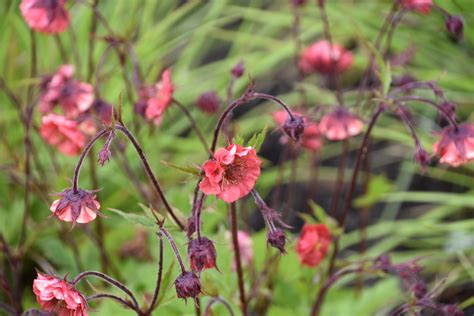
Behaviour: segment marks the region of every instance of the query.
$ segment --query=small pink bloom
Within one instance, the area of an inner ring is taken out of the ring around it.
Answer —
[[[326,136],[327,139],[335,141],[342,140],[358,135],[362,131],[363,127],[363,123],[357,116],[350,113],[346,108],[342,107],[338,107],[333,111],[323,116],[319,124],[319,129],[322,134]]]
[[[91,191],[79,189],[75,193],[73,189],[67,189],[60,193],[59,192],[60,199],[53,201],[50,209],[54,216],[58,217],[61,220],[66,222],[81,223],[87,223],[95,219],[97,216],[100,205]]]
[[[21,0],[20,9],[24,19],[30,28],[36,31],[49,34],[56,34],[65,31],[70,22],[69,12],[66,10],[65,5],[66,0]]]
[[[307,117],[303,116],[304,127],[303,133],[300,138],[301,144],[303,147],[311,151],[317,151],[321,148],[322,144],[320,133],[318,126],[316,123],[310,121]],[[283,126],[288,116],[287,112],[283,110],[275,112],[272,116],[274,120],[278,125]],[[288,140],[288,136],[284,135],[283,143],[286,143]],[[302,116],[298,112],[293,112],[294,115],[298,116]]]
[[[56,105],[59,104],[67,117],[74,118],[86,111],[91,107],[94,99],[93,89],[91,85],[73,79],[74,71],[74,65],[62,65],[54,75],[47,81],[42,85],[44,85],[39,104],[40,112],[44,114],[51,112]]]
[[[213,114],[217,112],[219,108],[221,102],[219,97],[215,91],[207,91],[209,92],[202,93],[198,98],[196,101],[198,108],[204,112],[209,114]]]
[[[402,0],[402,5],[405,9],[410,10],[415,10],[425,15],[430,13],[432,5],[433,5],[432,0]]]
[[[329,229],[323,224],[305,224],[302,230],[296,246],[296,251],[299,257],[301,264],[311,267],[316,267],[325,257],[331,242],[331,235]]]
[[[231,144],[226,148],[221,148],[216,151],[213,159],[206,161],[203,166],[205,174],[205,178],[200,184],[200,188],[205,194],[210,195],[215,194],[224,201],[228,203],[234,202],[242,197],[246,196],[253,188],[260,174],[260,166],[261,162],[253,148],[249,147],[246,148],[236,144]]]
[[[77,291],[73,285],[67,281],[50,275],[44,274],[38,272],[37,277],[33,282],[33,291],[39,304],[44,311],[51,312],[59,316],[88,316],[87,310],[88,306],[84,297],[79,291]]]
[[[474,159],[474,125],[469,123],[458,124],[458,131],[452,126],[445,127],[442,131],[439,140],[435,143],[433,148],[435,152],[440,158],[440,162],[448,164],[454,167],[457,167]]]
[[[85,144],[85,137],[81,132],[76,122],[55,114],[50,114],[43,117],[40,129],[40,133],[43,139],[48,143],[57,147],[60,152],[68,156],[74,156],[80,153]]]
[[[318,72],[324,74],[341,73],[349,69],[353,63],[353,57],[351,52],[346,50],[341,46],[337,44],[333,44],[331,50],[331,44],[326,40],[320,40],[305,49],[300,59],[299,66],[302,72],[309,73]]]
[[[150,88],[145,91],[146,108],[144,112],[146,119],[153,120],[156,125],[160,124],[164,113],[172,101],[174,89],[171,79],[171,71],[172,70],[168,69],[163,72],[161,82],[156,85],[150,89]]]
[[[250,266],[253,260],[253,244],[252,240],[250,236],[247,232],[239,230],[237,233],[237,238],[239,243],[239,247],[241,262],[243,267]],[[226,232],[225,237],[229,241],[231,249],[233,249],[232,236],[231,232]],[[234,270],[236,269],[235,264],[235,260],[232,260],[232,269]]]

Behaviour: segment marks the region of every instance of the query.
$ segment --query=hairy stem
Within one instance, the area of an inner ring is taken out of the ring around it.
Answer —
[[[235,202],[230,203],[230,216],[233,247],[234,249],[234,256],[237,273],[238,278],[238,282],[239,294],[241,306],[241,311],[244,316],[248,316],[247,306],[247,302],[245,294],[244,279],[242,266],[241,262],[240,249],[238,237],[237,217],[236,204]]]

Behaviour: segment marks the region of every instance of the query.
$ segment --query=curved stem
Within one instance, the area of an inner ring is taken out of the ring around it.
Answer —
[[[402,109],[400,109],[397,114],[402,120],[405,124],[411,135],[414,141],[416,147],[421,147],[421,144],[418,137],[417,138],[416,132],[412,123]]]
[[[88,297],[87,296],[86,301],[90,301],[99,299],[106,298],[112,299],[119,302],[120,303],[129,308],[135,310],[135,307],[129,302],[118,296],[111,294],[103,293],[99,293],[101,294],[96,294]]]
[[[234,314],[231,307],[228,302],[227,302],[223,299],[219,297],[213,297],[209,302],[206,307],[205,309],[204,316],[208,316],[212,315],[211,309],[212,305],[213,305],[218,302],[224,305],[228,311],[231,316],[234,316]]]
[[[106,134],[110,132],[110,130],[106,128],[98,132],[89,142],[83,150],[74,171],[73,184],[73,192],[77,193],[78,191],[78,182],[81,168],[85,157],[86,157],[90,150],[97,141]]]
[[[174,252],[180,266],[180,267],[182,274],[186,273],[186,270],[181,257],[178,249],[172,237],[169,233],[164,227],[160,227],[160,232],[165,235],[165,236],[168,240]]]
[[[146,172],[154,187],[156,191],[166,208],[168,212],[172,217],[176,224],[182,229],[184,229],[184,226],[178,218],[174,212],[171,206],[167,200],[159,183],[157,179],[154,175],[142,149],[136,138],[132,135],[130,131],[123,125],[118,125],[118,124],[114,127],[119,130],[130,140],[139,156]]]
[[[238,280],[239,293],[241,305],[241,310],[243,315],[246,316],[247,314],[247,303],[245,293],[243,271],[241,262],[240,249],[238,237],[237,219],[236,210],[236,203],[230,203],[230,213],[231,227],[233,247],[234,248],[235,262],[237,272]]]
[[[457,132],[458,128],[459,129],[456,121],[445,109],[440,106],[435,102],[429,99],[416,96],[405,96],[395,99],[398,101],[411,101],[425,103],[433,106],[434,107],[443,114]]]
[[[151,315],[151,312],[155,309],[156,305],[155,307],[157,301],[161,286],[162,281],[163,261],[163,240],[161,234],[158,234],[159,240],[159,252],[158,275],[153,297],[150,303],[150,305],[146,313],[146,315]]]
[[[77,275],[70,283],[74,286],[81,280],[86,277],[91,276],[97,277],[103,280],[121,290],[129,296],[133,303],[134,309],[139,312],[139,305],[135,297],[128,287],[120,282],[114,279],[107,275],[97,271],[86,271]]]
[[[203,146],[206,152],[210,153],[209,146],[208,148],[207,142],[202,132],[198,126],[195,120],[192,116],[188,109],[180,102],[174,98],[173,97],[173,101],[188,119],[189,120],[191,125]]]

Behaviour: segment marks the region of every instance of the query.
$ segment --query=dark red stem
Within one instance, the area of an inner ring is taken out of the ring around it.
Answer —
[[[247,308],[247,303],[245,294],[244,279],[242,266],[241,262],[240,249],[238,237],[238,233],[236,209],[236,203],[230,203],[230,219],[231,223],[232,239],[234,251],[234,256],[237,273],[238,278],[239,298],[240,296],[241,310],[243,315],[247,316],[248,313]]]

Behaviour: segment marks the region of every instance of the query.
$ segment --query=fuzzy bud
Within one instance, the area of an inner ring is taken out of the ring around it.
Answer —
[[[188,272],[184,271],[175,281],[175,285],[176,291],[178,298],[182,298],[186,300],[188,298],[196,298],[201,292],[201,284],[199,278],[192,272]]]
[[[216,257],[217,255],[215,247],[212,241],[205,237],[200,238],[191,240],[188,245],[188,255],[192,271],[202,271],[206,269],[210,269],[216,267]]]
[[[244,74],[245,70],[244,62],[242,61],[239,62],[239,63],[235,65],[231,71],[233,77],[238,78],[242,76]]]
[[[209,91],[200,95],[197,100],[196,103],[199,109],[207,113],[212,114],[218,111],[219,107],[219,106],[221,102],[219,97],[215,91]]]
[[[286,238],[283,230],[281,229],[275,229],[277,230],[270,231],[268,232],[267,239],[267,243],[271,245],[273,247],[278,249],[281,253],[285,253],[285,248]]]
[[[305,129],[304,118],[301,116],[297,115],[293,115],[292,119],[289,115],[288,117],[285,121],[283,125],[283,129],[286,134],[292,139],[296,141],[298,141],[303,134]]]
[[[447,30],[452,37],[458,41],[462,40],[464,35],[464,25],[462,17],[458,16],[454,16],[450,15],[445,21],[445,25]]]

